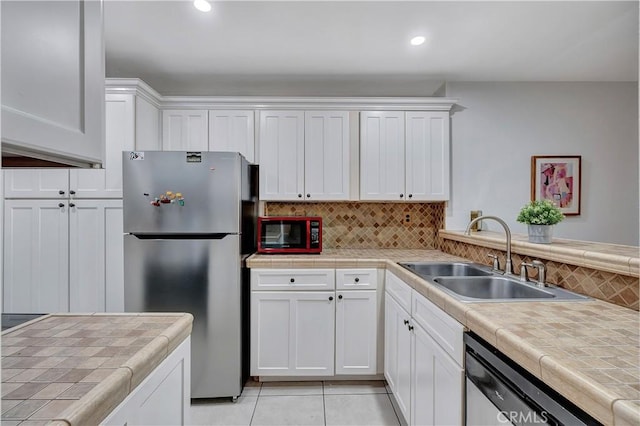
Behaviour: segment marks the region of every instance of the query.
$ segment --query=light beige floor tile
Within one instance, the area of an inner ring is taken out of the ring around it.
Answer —
[[[242,391],[242,396],[258,396],[260,392],[262,386],[261,382],[254,381],[250,379],[246,382]]]
[[[323,395],[323,387],[322,382],[308,381],[310,382],[264,382],[260,392],[260,396],[290,396],[313,395]]]
[[[388,395],[386,394],[374,394],[370,395],[325,395],[326,426],[337,425],[399,425],[399,421],[396,415]]]
[[[228,399],[222,399],[209,402],[199,401],[191,404],[191,425],[227,425],[232,426],[240,425],[249,426],[253,415],[258,397],[257,396],[241,396],[235,403]]]
[[[260,396],[258,399],[251,426],[266,425],[280,426],[289,425],[305,426],[310,425],[325,425],[323,402],[323,395],[291,396]]]
[[[381,381],[367,380],[357,381],[328,381],[324,382],[324,395],[349,395],[372,394],[379,394],[388,393],[385,385],[385,381],[379,380]]]

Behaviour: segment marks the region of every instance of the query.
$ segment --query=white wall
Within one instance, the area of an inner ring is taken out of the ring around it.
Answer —
[[[452,115],[451,137],[452,145],[452,196],[447,208],[446,229],[463,230],[469,220],[469,210],[482,210],[484,214],[497,215],[506,221],[514,233],[526,233],[526,225],[515,222],[518,211],[530,198],[530,158],[534,155],[582,155],[582,202],[581,215],[568,217],[554,228],[554,236],[582,240],[638,245],[639,235],[638,116],[638,84],[634,82],[594,83],[571,82],[527,83],[447,82],[446,96],[460,100]],[[486,222],[484,227],[493,230],[501,230],[498,224]]]

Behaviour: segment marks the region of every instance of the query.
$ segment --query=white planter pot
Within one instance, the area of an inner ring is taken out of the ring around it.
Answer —
[[[533,243],[550,244],[552,241],[552,235],[553,225],[538,225],[528,224],[528,241]]]

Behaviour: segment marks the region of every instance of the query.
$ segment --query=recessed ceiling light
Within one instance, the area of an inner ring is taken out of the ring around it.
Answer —
[[[423,36],[415,36],[417,37],[413,37],[410,41],[411,45],[412,45],[416,46],[421,45],[425,42],[426,38]]]
[[[199,10],[203,12],[207,12],[211,11],[211,4],[206,0],[194,0],[194,6]]]

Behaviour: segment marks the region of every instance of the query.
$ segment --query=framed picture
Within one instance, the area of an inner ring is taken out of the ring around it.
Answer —
[[[581,193],[581,156],[532,156],[531,161],[531,200],[551,200],[559,207],[565,215],[580,215]]]

